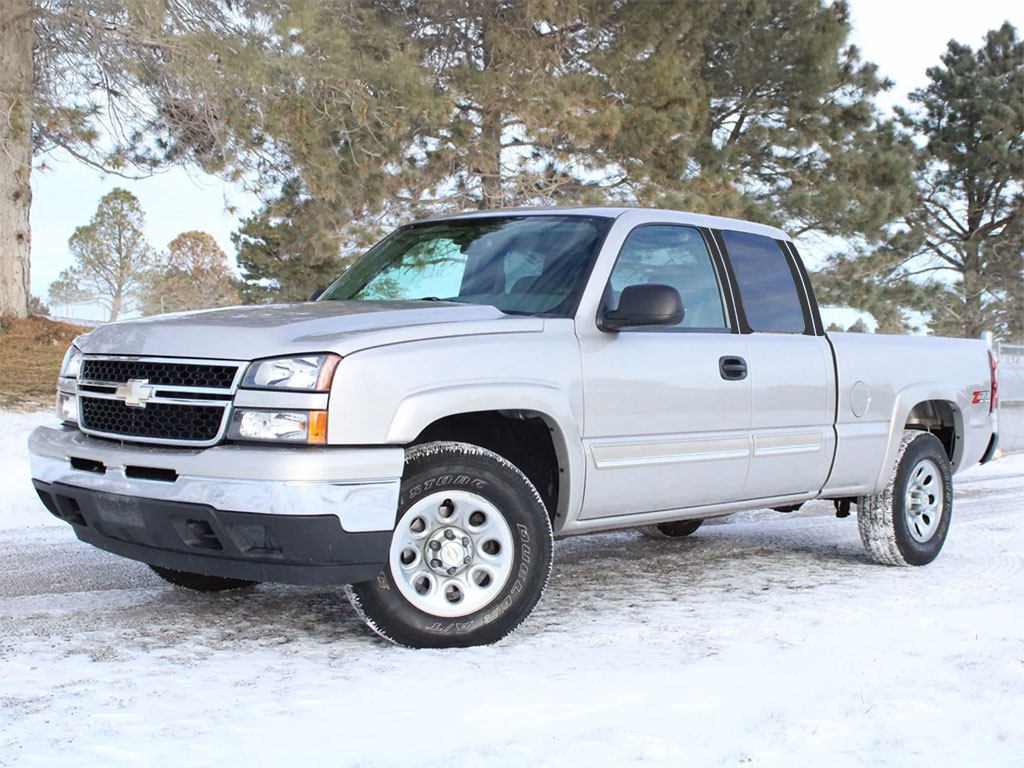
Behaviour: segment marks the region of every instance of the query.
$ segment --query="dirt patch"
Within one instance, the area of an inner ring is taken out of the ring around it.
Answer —
[[[61,363],[66,350],[74,338],[88,330],[82,327],[53,321],[38,315],[22,320],[8,316],[0,318],[0,409],[25,409],[52,404]]]

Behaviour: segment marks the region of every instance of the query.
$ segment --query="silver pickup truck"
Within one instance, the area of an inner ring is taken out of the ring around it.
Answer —
[[[874,560],[895,565],[925,565],[937,556],[947,535],[952,512],[952,473],[988,460],[995,450],[995,362],[983,341],[825,333],[804,267],[791,240],[783,231],[754,223],[664,210],[581,208],[481,212],[420,222],[399,229],[366,253],[314,301],[301,304],[243,307],[133,320],[101,327],[75,341],[65,359],[56,395],[60,426],[38,428],[30,438],[33,481],[45,506],[91,545],[145,563],[173,584],[207,592],[267,582],[344,585],[354,607],[381,636],[408,646],[465,646],[495,642],[516,628],[534,608],[549,576],[554,537],[633,527],[666,537],[690,535],[704,519],[758,507],[789,511],[812,499],[832,499],[840,518],[855,504],[861,538]]]

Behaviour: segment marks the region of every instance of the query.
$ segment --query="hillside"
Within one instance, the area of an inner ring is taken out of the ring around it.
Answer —
[[[34,316],[27,319],[18,319],[11,317],[0,318],[0,409],[20,409],[52,404],[58,375],[63,357],[73,339],[88,330],[79,326],[56,322],[40,316]]]

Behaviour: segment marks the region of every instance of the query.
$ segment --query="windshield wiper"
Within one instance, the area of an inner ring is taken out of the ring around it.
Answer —
[[[427,296],[414,299],[417,301],[448,302],[461,303],[467,303],[464,301],[462,301],[456,298],[440,298],[436,296]]]

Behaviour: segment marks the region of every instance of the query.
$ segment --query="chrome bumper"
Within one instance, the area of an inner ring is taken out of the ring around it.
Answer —
[[[29,442],[32,479],[48,484],[59,483],[106,493],[166,501],[207,505],[221,511],[287,515],[334,514],[346,532],[390,531],[394,525],[405,453],[401,447],[373,448],[326,447],[322,448],[225,445],[202,449],[182,449],[126,444],[89,437],[76,429],[44,426],[33,430]]]

